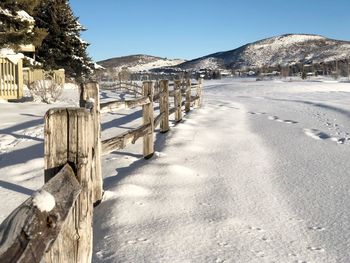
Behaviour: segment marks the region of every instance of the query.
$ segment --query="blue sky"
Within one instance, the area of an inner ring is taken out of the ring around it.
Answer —
[[[191,59],[216,52],[230,50],[250,42],[269,37],[287,33],[303,33],[318,34],[337,39],[350,40],[350,0],[344,0],[251,0],[245,1],[225,0],[100,0],[70,0],[71,7],[79,20],[88,30],[82,34],[82,38],[88,41],[91,45],[88,50],[91,57],[96,61],[109,58],[134,54],[145,54],[163,57]]]

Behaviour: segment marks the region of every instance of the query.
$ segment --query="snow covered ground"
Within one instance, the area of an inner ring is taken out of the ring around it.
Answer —
[[[142,160],[142,145],[140,141],[124,150],[103,157],[103,167],[105,195],[103,202],[95,209],[93,262],[350,262],[350,182],[348,157],[350,153],[350,87],[349,83],[325,82],[298,82],[238,80],[226,80],[205,82],[203,107],[193,111],[183,119],[183,123],[172,127],[170,132],[156,135],[156,154],[149,160]],[[49,106],[36,103],[25,103],[21,104],[1,103],[0,142],[0,165],[0,221],[43,183],[42,160],[42,117]],[[105,114],[102,119],[103,136],[107,137],[137,124],[140,111]],[[72,100],[57,105],[75,104],[73,96],[67,96]],[[112,94],[104,92],[101,97],[108,99]]]

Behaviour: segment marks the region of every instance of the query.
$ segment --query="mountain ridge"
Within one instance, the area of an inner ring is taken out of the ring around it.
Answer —
[[[213,53],[205,56],[184,62],[177,67],[183,70],[197,70],[205,68],[210,69],[231,69],[254,68],[259,68],[264,66],[289,65],[293,65],[299,63],[303,63],[308,64],[326,62],[350,58],[350,41],[330,39],[320,35],[310,34],[285,34],[283,35],[267,38],[243,45],[235,49]]]
[[[123,69],[121,68],[126,67],[131,71],[135,72],[140,71],[145,71],[157,68],[175,66],[186,61],[182,59],[169,59],[150,55],[140,54],[131,55],[111,58],[110,59],[102,60],[97,63],[105,68],[113,68],[117,71]]]

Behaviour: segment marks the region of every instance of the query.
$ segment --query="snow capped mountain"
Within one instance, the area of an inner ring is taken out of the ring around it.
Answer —
[[[120,71],[123,67],[127,67],[131,72],[150,71],[149,70],[158,68],[176,66],[186,61],[185,60],[179,59],[169,59],[146,55],[132,55],[128,56],[113,58],[97,62],[101,65],[106,68],[113,68],[117,71]]]
[[[318,35],[296,34],[288,34],[262,40],[248,44],[233,50],[211,54],[206,56],[189,61],[178,66],[182,69],[194,69],[196,70],[205,68],[212,69],[220,69],[231,68],[235,69],[251,67],[256,68],[264,66],[291,65],[298,63],[313,63],[328,62],[337,60],[350,59],[350,42],[330,39]]]

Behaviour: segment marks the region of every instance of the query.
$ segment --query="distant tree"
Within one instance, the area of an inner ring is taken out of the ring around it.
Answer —
[[[2,0],[0,3],[0,47],[5,47],[16,48],[22,44],[33,44],[38,47],[41,43],[41,42],[46,35],[46,30],[38,27],[35,22],[33,16],[35,7],[39,5],[42,0]]]
[[[283,66],[285,67],[281,67],[281,73],[282,77],[287,78],[288,77],[290,73],[290,69],[289,66]]]
[[[126,81],[130,80],[130,77],[131,73],[127,67],[123,67],[121,71],[118,73],[118,77],[119,81]]]
[[[304,81],[307,77],[307,74],[305,70],[303,70],[301,76],[301,77]]]
[[[87,54],[87,48],[89,44],[84,41],[80,38],[80,33],[85,30],[73,13],[67,0],[46,0],[41,2],[39,6],[34,11],[34,17],[38,26],[47,30],[48,34],[41,45],[36,51],[37,60],[42,63],[45,69],[52,70],[61,68],[65,69],[66,76],[74,78],[78,81],[82,81],[92,73],[93,64]]]

